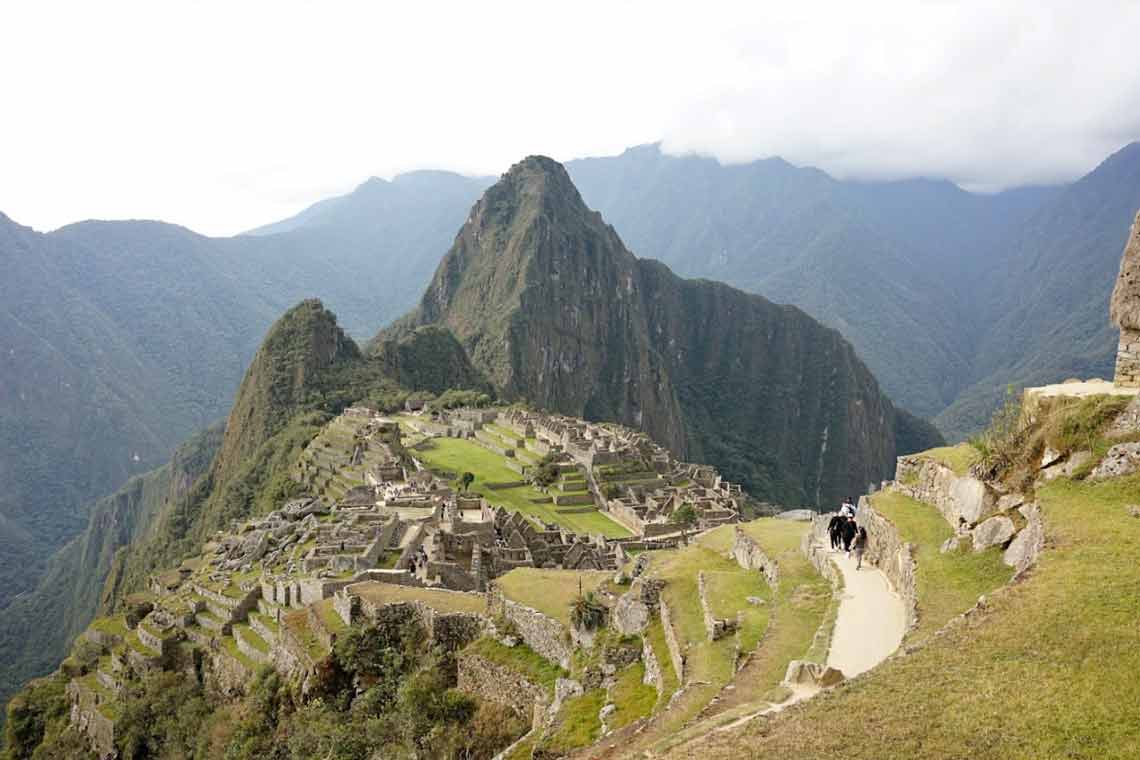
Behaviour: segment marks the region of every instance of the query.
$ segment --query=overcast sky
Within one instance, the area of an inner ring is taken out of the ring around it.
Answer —
[[[661,140],[670,152],[699,152],[730,163],[775,155],[847,178],[941,176],[980,190],[1073,179],[1140,134],[1140,2],[806,2],[563,2],[249,2],[57,2],[0,0],[0,212],[43,231],[85,218],[159,218],[209,234],[231,234],[290,215],[317,199],[349,190],[368,177],[424,167],[497,174],[528,153],[545,153],[560,160],[617,153],[630,145]]]

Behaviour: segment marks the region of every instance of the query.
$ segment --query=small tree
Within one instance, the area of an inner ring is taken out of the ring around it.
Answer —
[[[698,520],[698,515],[692,504],[686,503],[674,511],[670,517],[670,522],[681,526],[683,541],[687,542],[687,529],[697,524]]]
[[[468,471],[462,474],[459,480],[461,488],[464,492],[466,492],[475,479],[475,475]]]
[[[598,599],[593,591],[580,594],[571,602],[570,618],[572,623],[578,630],[596,630],[604,624],[606,615],[606,608]]]

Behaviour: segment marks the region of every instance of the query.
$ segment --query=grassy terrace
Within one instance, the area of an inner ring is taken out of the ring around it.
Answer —
[[[897,493],[884,492],[872,496],[873,507],[894,523],[904,539],[916,545],[917,583],[919,598],[919,624],[909,636],[916,641],[940,628],[947,620],[971,607],[979,596],[1003,585],[1013,572],[1001,560],[1001,551],[997,548],[975,554],[967,541],[957,552],[944,554],[940,552],[940,545],[954,533],[937,509]]]
[[[262,653],[268,654],[269,650],[269,646],[260,635],[249,626],[244,624],[234,624],[235,638],[238,634],[252,647]]]
[[[642,683],[645,673],[644,663],[638,661],[622,670],[617,676],[616,682],[612,690],[612,696],[616,709],[607,722],[611,729],[617,729],[649,715],[653,711],[658,695],[654,685]]]
[[[316,603],[314,606],[319,619],[326,630],[331,633],[339,635],[348,629],[348,626],[336,611],[334,607],[334,600],[330,598]]]
[[[464,651],[481,656],[495,663],[519,672],[532,682],[552,691],[558,678],[567,676],[566,671],[542,657],[526,646],[521,644],[514,647],[506,647],[491,637],[484,637],[472,643]]]
[[[302,646],[310,658],[315,662],[322,660],[328,653],[322,643],[317,639],[310,626],[308,619],[307,611],[302,609],[290,612],[283,616],[282,623],[286,630],[290,632]]]
[[[955,446],[942,447],[928,450],[921,454],[922,458],[930,459],[942,464],[961,476],[968,474],[970,467],[980,459],[980,452],[968,443],[963,443]]]
[[[160,653],[143,644],[135,631],[129,631],[124,640],[127,646],[131,649],[147,657],[159,657]]]
[[[774,594],[754,571],[744,571],[725,557],[733,538],[733,526],[724,526],[703,534],[687,550],[656,554],[650,571],[670,581],[664,596],[674,614],[674,628],[686,651],[686,679],[690,685],[665,713],[660,710],[648,729],[637,736],[636,747],[660,752],[689,737],[698,736],[784,697],[780,685],[789,661],[824,654],[810,652],[815,634],[831,610],[832,591],[798,549],[809,524],[767,518],[740,525],[780,564],[781,582]],[[743,669],[736,671],[732,638],[708,643],[697,591],[697,571],[704,571],[711,603],[719,614],[729,618],[742,611],[745,621],[740,633],[741,641],[755,646]],[[663,638],[652,627],[647,636],[660,661],[664,644]],[[746,596],[759,596],[769,603],[759,607],[748,604]],[[716,696],[717,704],[710,708],[709,703]],[[694,723],[693,719],[703,713],[705,717]]]
[[[579,594],[579,581],[583,592],[594,591],[613,574],[605,571],[582,571],[530,568],[517,568],[494,580],[495,584],[502,590],[506,598],[536,609],[569,627],[570,621],[569,615],[571,602]]]
[[[657,705],[658,710],[663,709],[680,686],[677,674],[673,666],[665,636],[662,621],[658,618],[654,618],[645,632],[646,643],[651,647],[659,665],[662,676],[662,690]]]
[[[272,617],[251,611],[249,614],[249,618],[256,620],[268,630],[275,635],[279,633],[279,625]]]
[[[555,755],[589,745],[597,739],[601,731],[599,712],[606,702],[606,690],[599,688],[566,700],[549,730],[540,743],[539,748]]]
[[[1013,760],[1017,758],[1075,758],[1083,760],[1118,760],[1140,757],[1140,723],[1135,716],[1140,701],[1140,631],[1136,624],[1140,601],[1140,521],[1128,514],[1140,491],[1140,475],[1098,483],[1059,479],[1036,491],[1048,533],[1048,549],[1026,580],[990,597],[985,611],[933,638],[908,657],[890,660],[852,687],[830,692],[766,724],[760,720],[677,750],[677,757],[737,758],[750,756],[794,759],[855,760],[902,757],[918,760],[965,757],[975,760]],[[843,731],[832,731],[836,716],[842,716]]]
[[[242,664],[245,668],[251,672],[255,672],[259,666],[255,662],[244,653],[239,650],[235,639],[231,636],[224,636],[220,640],[227,653]]]
[[[103,634],[125,638],[129,632],[129,630],[122,616],[113,616],[109,617],[103,617],[95,619],[90,625],[91,628]]]
[[[361,598],[378,605],[397,602],[420,601],[438,611],[446,613],[465,613],[480,614],[486,611],[486,598],[481,594],[421,588],[407,587],[377,582],[365,582],[351,586],[353,591],[359,594]]]
[[[495,491],[485,486],[489,482],[514,482],[522,480],[522,475],[508,468],[503,457],[471,441],[451,438],[433,438],[431,448],[414,451],[414,455],[431,468],[458,474],[469,470],[477,477],[469,490],[486,498],[491,503],[558,525],[576,533],[589,534],[600,533],[610,538],[619,538],[631,535],[629,531],[607,515],[596,510],[580,514],[559,513],[553,504],[537,504],[532,501],[546,496],[529,485]]]
[[[78,679],[82,687],[98,696],[99,703],[97,708],[102,715],[111,720],[117,720],[120,715],[119,707],[115,700],[116,695],[105,687],[98,679],[94,671]]]

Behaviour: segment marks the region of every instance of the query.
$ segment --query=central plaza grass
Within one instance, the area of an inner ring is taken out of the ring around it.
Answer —
[[[504,507],[581,534],[601,534],[608,538],[621,538],[630,536],[631,532],[605,514],[596,510],[575,514],[559,513],[552,503],[539,504],[532,501],[546,497],[529,485],[497,490],[487,487],[487,483],[505,483],[521,481],[523,476],[506,466],[505,458],[469,440],[450,438],[434,438],[427,447],[414,450],[413,455],[431,468],[459,475],[470,471],[476,478],[469,490],[486,498],[490,504]]]
[[[974,605],[979,596],[1003,585],[1011,576],[1012,570],[1001,561],[1002,551],[996,548],[975,554],[967,539],[958,550],[944,554],[940,550],[941,544],[953,535],[951,527],[935,508],[896,492],[886,491],[874,495],[871,500],[873,507],[895,525],[903,539],[915,545],[919,621],[917,626],[909,635],[910,640],[918,640],[942,627],[949,619]]]
[[[481,614],[486,612],[486,600],[483,594],[438,589],[409,587],[379,582],[370,581],[352,585],[352,590],[363,599],[377,605],[399,602],[418,601],[440,612]]]
[[[595,590],[613,575],[605,571],[581,571],[522,567],[514,569],[493,581],[508,599],[533,608],[560,622],[568,627],[570,623],[570,604],[578,596],[580,587],[583,593]]]
[[[1022,581],[990,596],[986,609],[934,638],[906,657],[892,659],[849,686],[826,693],[769,721],[759,720],[729,731],[711,734],[675,750],[674,757],[726,758],[767,757],[795,760],[879,760],[883,758],[1001,760],[1027,759],[1120,760],[1140,758],[1140,624],[1140,519],[1130,516],[1129,507],[1140,501],[1140,475],[1099,483],[1057,480],[1036,491],[1046,524],[1047,548],[1037,567]]]

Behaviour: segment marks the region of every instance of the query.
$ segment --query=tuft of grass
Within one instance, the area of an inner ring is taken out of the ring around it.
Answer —
[[[976,554],[965,540],[957,551],[945,554],[940,553],[941,544],[953,535],[953,531],[940,513],[933,507],[895,492],[880,492],[871,497],[873,507],[895,525],[904,541],[915,544],[919,621],[909,638],[916,641],[942,627],[948,620],[973,606],[979,596],[998,588],[1008,581],[1013,572],[1002,561],[1000,548],[993,548]]]

